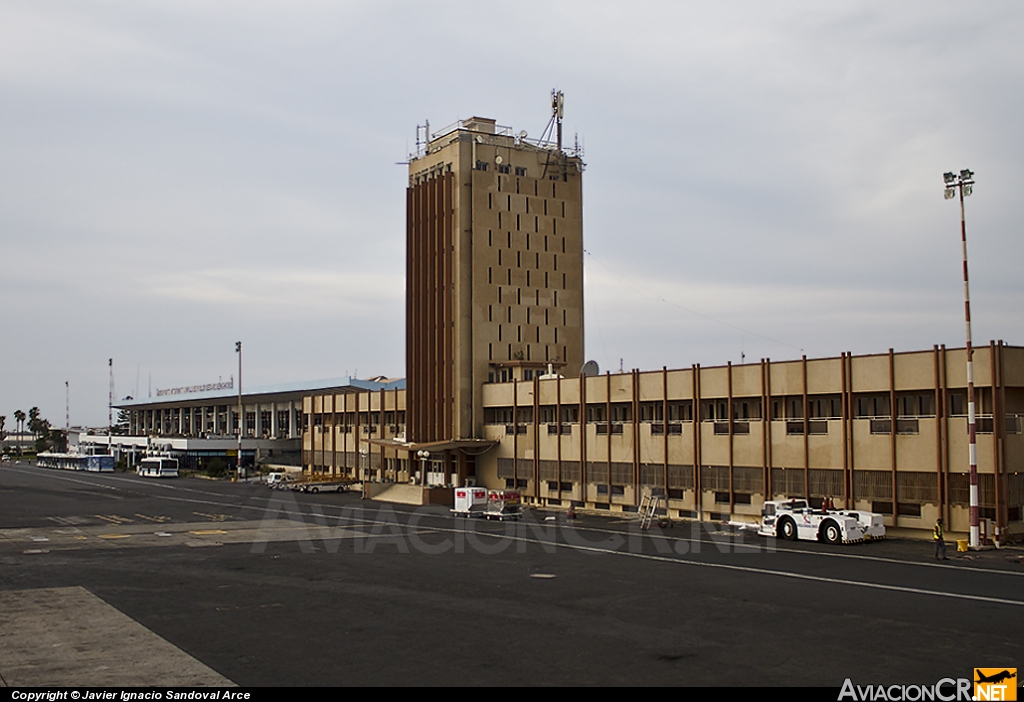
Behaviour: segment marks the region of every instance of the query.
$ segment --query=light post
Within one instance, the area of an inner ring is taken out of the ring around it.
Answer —
[[[421,477],[420,484],[425,487],[427,483],[427,462],[431,455],[429,451],[421,450],[417,452],[417,454],[421,461]]]
[[[237,340],[235,349],[238,355],[238,414],[239,416],[237,430],[237,453],[236,474],[239,479],[243,478],[242,455],[242,439],[245,416],[244,415],[242,399],[242,342]]]
[[[951,199],[959,193],[961,220],[966,336],[966,368],[968,388],[969,477],[970,487],[969,508],[970,524],[969,547],[976,549],[980,547],[979,492],[977,465],[976,436],[976,416],[975,393],[973,373],[973,354],[970,311],[968,265],[964,197],[973,194],[974,175],[972,171],[965,169],[958,174],[948,172],[944,174],[944,199]]]

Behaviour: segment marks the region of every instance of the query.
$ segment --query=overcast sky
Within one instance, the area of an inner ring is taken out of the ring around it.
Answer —
[[[117,397],[218,380],[236,372],[235,340],[244,341],[246,386],[333,377],[404,374],[404,162],[425,119],[435,127],[478,114],[539,136],[548,120],[549,91],[557,86],[566,96],[565,132],[585,145],[584,206],[587,354],[604,369],[682,367],[813,356],[964,345],[958,203],[942,198],[942,172],[972,168],[978,183],[967,205],[975,344],[994,339],[1023,344],[1024,4],[1013,2],[385,2],[289,2],[0,0],[0,281],[4,319],[0,369],[0,415],[37,406],[56,425],[64,425],[64,382],[70,381],[71,424],[106,424],[107,358],[114,357]]]

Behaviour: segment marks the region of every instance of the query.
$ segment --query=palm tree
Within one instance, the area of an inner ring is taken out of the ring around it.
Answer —
[[[18,431],[18,438],[19,456],[21,453],[21,436],[23,432],[24,423],[26,415],[23,411],[19,409],[14,412],[14,417],[18,426],[20,427]]]
[[[32,433],[34,442],[39,432],[40,410],[38,407],[32,407],[29,411],[28,415],[29,421],[29,429]]]

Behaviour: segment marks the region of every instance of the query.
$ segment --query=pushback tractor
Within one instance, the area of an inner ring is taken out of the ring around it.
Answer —
[[[816,540],[830,544],[853,543],[884,538],[886,533],[882,514],[853,510],[813,509],[805,499],[767,501],[762,506],[762,516],[758,530],[759,535],[789,540]]]

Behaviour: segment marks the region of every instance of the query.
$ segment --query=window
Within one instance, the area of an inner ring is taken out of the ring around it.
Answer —
[[[521,177],[525,177],[526,175],[526,168],[524,167],[515,167],[515,175]]]
[[[504,174],[509,174],[511,171],[511,166],[507,164],[501,164],[497,166],[498,172]]]
[[[965,395],[960,393],[951,393],[949,396],[949,411],[951,416],[961,416],[966,414],[966,410]]]

